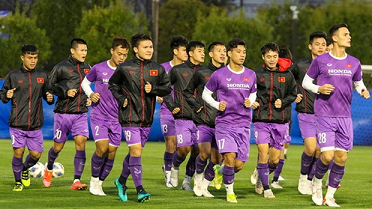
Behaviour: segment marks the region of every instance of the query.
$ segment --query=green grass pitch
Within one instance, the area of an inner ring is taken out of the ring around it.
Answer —
[[[273,189],[276,199],[266,199],[255,193],[254,186],[250,182],[250,176],[255,166],[257,157],[257,150],[255,145],[251,145],[250,160],[240,172],[236,174],[234,186],[235,193],[238,197],[238,204],[226,203],[224,186],[220,190],[210,187],[210,191],[216,198],[195,197],[193,192],[180,190],[179,188],[166,188],[164,184],[164,177],[161,167],[163,163],[163,155],[165,147],[163,142],[148,142],[143,152],[142,162],[143,168],[143,186],[152,196],[151,200],[143,204],[137,203],[134,184],[130,176],[128,183],[128,202],[119,201],[116,188],[113,183],[114,179],[120,175],[123,160],[128,150],[124,141],[118,151],[112,172],[103,184],[103,188],[107,196],[103,197],[90,195],[89,191],[76,191],[70,190],[73,178],[73,159],[75,152],[73,141],[68,141],[56,161],[62,163],[65,168],[65,175],[61,178],[54,178],[50,188],[43,187],[41,178],[32,178],[30,187],[24,188],[22,192],[13,192],[14,179],[11,167],[12,149],[10,140],[0,140],[0,208],[23,208],[27,209],[40,208],[87,208],[91,209],[122,208],[172,208],[176,209],[185,208],[215,208],[318,208],[311,202],[311,196],[300,195],[297,189],[300,165],[300,160],[303,146],[295,145],[290,146],[288,150],[288,158],[285,162],[282,175],[285,180],[280,182],[284,189]],[[337,191],[335,197],[339,205],[343,208],[372,208],[372,190],[371,147],[365,146],[356,146],[349,154],[345,175],[341,183],[342,187]],[[90,176],[90,160],[95,148],[94,141],[88,141],[86,146],[87,154],[87,161],[81,182],[89,184]],[[52,144],[52,140],[46,140],[44,144],[45,151],[42,156],[40,161],[45,164],[47,157],[47,153]],[[180,166],[180,183],[184,177],[186,161]]]

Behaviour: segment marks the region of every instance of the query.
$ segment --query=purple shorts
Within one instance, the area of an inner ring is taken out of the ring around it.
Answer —
[[[172,115],[161,115],[160,118],[161,130],[164,137],[173,136],[177,135],[176,134],[175,125],[175,121]]]
[[[218,149],[215,140],[215,128],[210,128],[209,126],[201,125],[199,126],[197,126],[197,143],[200,143],[207,142],[211,143],[212,147]]]
[[[285,135],[285,139],[284,143],[290,143],[291,142],[290,129],[290,125],[291,125],[289,121],[287,124],[286,122],[287,130],[287,131]]]
[[[91,117],[90,120],[92,134],[95,141],[95,142],[103,140],[109,140],[109,145],[116,147],[119,147],[121,143],[121,138],[122,128],[119,122],[106,121],[98,119],[95,119]]]
[[[269,144],[270,147],[273,147],[278,150],[282,150],[285,142],[286,142],[286,135],[288,135],[289,130],[289,126],[286,124],[269,123],[261,122],[255,122],[254,125],[254,133],[256,144]]]
[[[44,151],[43,146],[43,137],[41,129],[37,130],[29,131],[25,131],[15,128],[10,127],[9,130],[12,142],[12,147],[15,148],[25,148],[25,146],[27,146],[29,150],[34,151],[41,153]]]
[[[197,143],[197,130],[196,126],[192,120],[175,120],[176,133],[177,137],[177,147],[192,146],[198,146]]]
[[[298,119],[301,135],[303,139],[311,137],[316,137],[316,116],[313,114],[302,113],[298,113]]]
[[[217,126],[216,129],[216,142],[218,147],[219,153],[223,154],[224,153],[237,153],[237,155],[236,159],[241,160],[239,161],[247,162],[249,157],[250,135],[250,128],[246,127],[239,127],[235,128],[229,127],[221,127]]]
[[[353,147],[353,127],[351,118],[337,117],[316,117],[316,126],[318,147],[320,147],[322,152],[324,151],[331,150],[339,149],[347,151],[351,150]]]
[[[150,127],[122,127],[126,141],[128,146],[130,146],[141,143],[142,148],[144,147],[147,140],[151,129]]]
[[[78,114],[65,114],[55,113],[54,116],[54,136],[53,140],[56,142],[61,143],[65,143],[67,140],[68,135],[71,131],[73,137],[74,136],[81,135],[87,137],[88,139],[89,135],[88,126],[87,115],[86,113]]]

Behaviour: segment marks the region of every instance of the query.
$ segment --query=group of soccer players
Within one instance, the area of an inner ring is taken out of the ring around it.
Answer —
[[[252,121],[255,140],[258,150],[257,168],[252,176],[256,193],[268,198],[275,198],[269,184],[269,173],[276,171],[271,187],[281,188],[277,181],[284,164],[283,146],[290,138],[291,103],[296,102],[300,129],[305,147],[302,157],[298,189],[301,194],[311,195],[314,204],[340,207],[333,198],[343,176],[348,152],[352,149],[353,133],[350,108],[353,83],[359,95],[367,99],[371,96],[363,83],[360,61],[345,52],[350,45],[351,37],[347,25],[343,23],[331,26],[328,36],[322,30],[311,33],[308,46],[312,56],[293,63],[290,59],[281,56],[278,45],[270,42],[260,47],[264,66],[255,71],[243,66],[246,56],[246,44],[236,37],[225,45],[221,42],[213,42],[207,47],[210,63],[203,65],[206,45],[199,41],[189,41],[181,36],[173,37],[170,44],[174,59],[161,65],[151,60],[153,53],[152,39],[144,33],[131,36],[131,43],[125,38],[118,37],[113,40],[110,59],[90,67],[85,61],[87,54],[87,43],[82,39],[73,39],[71,43],[70,56],[54,67],[49,78],[43,70],[36,69],[38,51],[35,45],[23,45],[22,50],[22,66],[8,74],[0,93],[0,98],[4,103],[12,101],[12,107],[9,119],[10,132],[14,151],[12,166],[16,183],[13,191],[20,191],[31,184],[28,169],[37,163],[43,151],[43,137],[40,129],[43,124],[42,97],[50,104],[54,103],[53,93],[57,97],[54,119],[54,145],[50,148],[43,183],[46,188],[51,186],[53,164],[66,143],[68,134],[72,134],[76,146],[74,179],[71,190],[86,190],[88,185],[79,182],[86,162],[85,144],[88,136],[87,106],[91,106],[90,119],[92,134],[96,144],[96,149],[91,158],[91,176],[89,191],[94,195],[106,196],[101,185],[112,170],[117,149],[120,145],[123,132],[130,151],[123,161],[123,168],[120,176],[114,180],[120,201],[127,201],[127,179],[131,174],[137,191],[138,202],[146,202],[151,196],[142,186],[142,172],[141,155],[149,134],[154,112],[155,102],[161,103],[160,122],[166,145],[163,168],[166,187],[178,187],[180,166],[190,152],[181,189],[193,191],[196,196],[215,197],[207,189],[212,182],[218,190],[224,183],[227,202],[238,203],[233,189],[235,174],[241,170],[249,157],[251,126]],[[327,193],[323,199],[322,191],[322,177],[330,169]],[[133,60],[125,61],[131,46],[134,52]],[[26,145],[31,150],[24,163],[22,159]],[[327,41],[333,48],[326,54]],[[92,82],[96,83],[94,91],[89,87]],[[193,187],[190,183],[194,176]]]

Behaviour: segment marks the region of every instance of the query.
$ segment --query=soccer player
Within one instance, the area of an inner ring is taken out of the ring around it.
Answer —
[[[40,158],[43,151],[43,137],[41,129],[43,125],[44,121],[42,98],[50,105],[54,103],[54,98],[47,85],[47,76],[44,71],[36,68],[39,52],[36,45],[26,44],[22,46],[21,53],[22,64],[19,68],[8,73],[0,92],[0,98],[3,103],[7,103],[11,101],[12,105],[8,123],[13,149],[12,167],[15,180],[15,185],[12,191],[22,191],[24,187],[30,187],[30,178],[28,169],[37,163]],[[25,149],[26,145],[30,151],[24,162],[22,162]]]
[[[312,181],[314,174],[313,168],[320,155],[320,151],[317,147],[316,134],[316,122],[314,112],[314,106],[315,94],[310,91],[303,88],[302,83],[309,67],[314,58],[325,53],[326,49],[326,44],[327,34],[322,31],[316,31],[309,35],[309,42],[308,47],[310,51],[310,56],[295,62],[293,66],[290,70],[294,76],[298,87],[297,90],[296,108],[300,129],[304,144],[304,150],[302,154],[301,160],[300,179],[299,177],[298,191],[302,194],[308,195],[312,194]]]
[[[223,174],[223,180],[227,194],[226,197],[227,202],[238,203],[234,191],[233,186],[236,172],[240,171],[243,167],[244,163],[248,161],[249,152],[250,126],[252,118],[252,111],[250,107],[255,100],[256,96],[256,77],[255,72],[243,66],[246,55],[246,50],[245,43],[239,39],[235,38],[227,43],[227,52],[231,62],[226,66],[214,72],[205,86],[202,97],[208,104],[218,110],[215,122],[216,126],[215,131],[215,136],[219,152],[223,155],[225,164],[218,172]],[[217,100],[213,99],[212,95],[215,91],[217,95]]]
[[[280,189],[284,188],[279,184],[280,175],[284,166],[287,150],[289,146],[291,139],[290,132],[291,126],[291,122],[290,120],[287,124],[288,128],[288,135],[285,136],[285,143],[283,149],[280,154],[278,165],[273,173],[273,177],[271,185],[274,188]],[[279,47],[279,58],[278,62],[280,66],[282,64],[279,62],[289,62],[290,64],[289,68],[293,66],[292,59],[293,59],[291,51],[285,47]],[[292,113],[293,112],[289,113],[292,114]]]
[[[88,106],[90,106],[91,102],[84,93],[81,84],[85,76],[90,70],[90,65],[85,62],[87,54],[87,44],[85,40],[78,38],[76,38],[71,41],[70,56],[65,60],[54,66],[50,76],[49,81],[53,94],[58,97],[54,110],[54,144],[50,149],[48,153],[48,158],[47,167],[43,179],[43,185],[46,187],[50,187],[52,179],[52,174],[53,164],[66,143],[69,133],[71,133],[75,142],[76,153],[74,159],[74,165],[75,169],[74,174],[74,180],[71,189],[74,190],[85,190],[88,186],[80,182],[80,179],[85,166],[86,159],[85,144],[89,136],[87,116]]]
[[[257,163],[258,177],[255,188],[257,194],[264,194],[264,198],[275,198],[269,184],[269,174],[276,169],[283,146],[289,133],[288,123],[291,118],[291,104],[296,98],[296,85],[294,77],[287,69],[290,65],[290,61],[286,61],[279,57],[279,47],[274,43],[270,42],[261,47],[262,58],[264,61],[264,67],[256,71],[257,79],[257,100],[251,105],[254,110],[253,117],[255,138],[258,150],[258,161]]]
[[[316,116],[316,125],[317,141],[322,153],[319,159],[316,163],[316,168],[314,182],[314,193],[312,197],[313,202],[317,205],[327,205],[331,207],[340,207],[335,201],[334,195],[343,176],[348,153],[353,148],[353,129],[351,117],[351,110],[352,88],[353,82],[357,92],[367,100],[370,95],[363,82],[362,77],[362,73],[360,61],[346,53],[346,48],[351,47],[351,37],[348,29],[348,25],[344,23],[332,25],[329,31],[329,35],[333,45],[333,49],[328,53],[316,57],[311,64],[302,84],[304,88],[316,94],[316,98],[314,104],[314,112]],[[328,169],[328,165],[334,160],[329,179],[329,184],[325,198],[323,201],[322,186],[322,178]],[[317,84],[312,83],[317,78]]]
[[[197,69],[184,92],[187,102],[194,111],[196,117],[194,120],[197,127],[197,141],[199,149],[199,154],[196,159],[196,171],[193,190],[196,196],[214,197],[207,189],[207,188],[214,177],[215,173],[213,168],[215,164],[219,164],[221,157],[218,152],[215,139],[215,118],[218,110],[208,104],[202,99],[202,95],[205,85],[213,73],[220,68],[224,67],[224,63],[226,59],[226,46],[221,42],[212,42],[208,47],[209,55],[211,59],[208,65]],[[207,161],[210,156],[210,158],[207,168]],[[204,168],[205,170],[205,174],[203,179]],[[194,96],[194,91],[196,94],[196,99]],[[216,101],[216,95],[214,94],[214,98]]]
[[[91,70],[84,79],[81,85],[86,94],[92,101],[90,116],[91,127],[96,146],[96,150],[93,154],[91,160],[91,170],[92,174],[89,191],[94,195],[106,196],[102,189],[102,184],[111,171],[112,169],[117,149],[121,143],[121,128],[118,117],[118,105],[110,90],[108,88],[108,82],[118,65],[122,63],[126,60],[130,48],[130,44],[126,38],[117,37],[113,39],[111,49],[110,48],[111,58],[108,60],[94,65]],[[91,82],[95,82],[95,91],[93,92],[90,86]]]
[[[196,126],[193,121],[195,115],[193,110],[185,100],[184,91],[192,77],[195,71],[204,61],[205,56],[204,51],[205,45],[199,41],[192,41],[187,44],[186,50],[189,58],[185,63],[173,67],[169,73],[169,77],[174,89],[174,99],[172,99],[171,95],[164,97],[164,101],[174,117],[177,139],[177,152],[175,152],[172,164],[170,180],[170,184],[174,187],[178,187],[179,166],[186,158],[187,154],[191,151],[190,157],[186,167],[186,173],[181,189],[192,191],[190,184],[190,182],[195,172],[195,160],[198,153],[196,138],[197,131]]]
[[[158,98],[157,102],[161,103],[160,114],[161,131],[165,139],[165,144],[166,146],[164,154],[164,162],[163,169],[165,176],[165,183],[167,187],[172,187],[169,182],[170,178],[173,156],[176,150],[177,145],[175,127],[175,122],[172,114],[167,107],[163,102],[163,98],[159,97]],[[171,39],[170,47],[173,53],[173,59],[170,61],[161,64],[165,69],[167,73],[171,70],[171,68],[184,62],[188,60],[188,56],[186,51],[186,47],[188,43],[188,41],[185,37],[181,36],[176,36]],[[173,92],[171,94],[173,97]]]
[[[142,170],[141,159],[142,151],[148,138],[153,118],[156,96],[162,97],[167,95],[171,92],[171,88],[169,80],[165,70],[161,65],[151,60],[153,53],[153,45],[151,37],[145,34],[140,33],[131,36],[131,45],[134,52],[133,58],[119,65],[109,80],[109,88],[113,95],[117,101],[119,108],[119,121],[123,129],[126,141],[129,147],[129,152],[123,162],[123,168],[120,177],[116,178],[114,182],[118,190],[118,194],[121,201],[127,201],[127,191],[126,183],[128,177],[131,173],[137,192],[138,203],[148,201],[151,195],[144,190],[142,183]]]

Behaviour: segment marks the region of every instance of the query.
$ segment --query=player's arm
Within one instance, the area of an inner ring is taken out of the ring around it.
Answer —
[[[296,99],[297,97],[297,85],[295,79],[292,74],[292,73],[289,72],[286,77],[286,79],[290,82],[287,82],[287,89],[288,94],[281,100],[282,102],[282,108],[284,108],[291,105]]]
[[[4,103],[8,103],[11,99],[13,96],[13,94],[16,89],[17,88],[12,88],[10,80],[10,78],[9,73],[6,77],[6,78],[0,91],[0,97],[2,102]],[[9,97],[10,92],[12,97]]]
[[[183,91],[185,99],[192,109],[197,113],[199,113],[203,107],[203,104],[199,104],[194,96],[194,92],[197,87],[198,82],[198,72],[195,72],[188,85],[184,91]]]
[[[148,93],[153,95],[163,97],[171,93],[172,90],[170,81],[168,76],[163,66],[161,66],[161,68],[159,70],[159,82],[157,83],[153,83],[146,81],[146,83],[150,83],[151,87],[150,91]]]
[[[367,89],[363,81],[364,80],[359,80],[361,81],[354,81],[354,85],[356,90],[360,95],[361,96],[365,98],[365,99],[369,99],[370,97],[369,91]]]
[[[68,97],[67,93],[69,89],[68,89],[66,80],[60,80],[61,75],[62,77],[63,69],[58,67],[54,67],[49,77],[49,82],[48,82],[53,94],[62,99],[67,99]]]
[[[52,93],[52,91],[49,85],[49,82],[47,76],[45,76],[45,79],[43,87],[43,96],[42,96],[45,101],[46,101],[48,105],[50,105],[54,104],[54,97]]]
[[[126,72],[119,66],[109,80],[108,85],[109,90],[111,91],[114,97],[117,101],[120,107],[126,107],[128,102],[127,95],[124,94],[121,86],[122,82],[129,82],[127,77],[126,79],[124,73]]]
[[[216,101],[212,96],[213,92],[211,91],[206,87],[205,86],[202,94],[202,96],[203,100],[211,106],[218,110],[220,109],[220,102]]]

